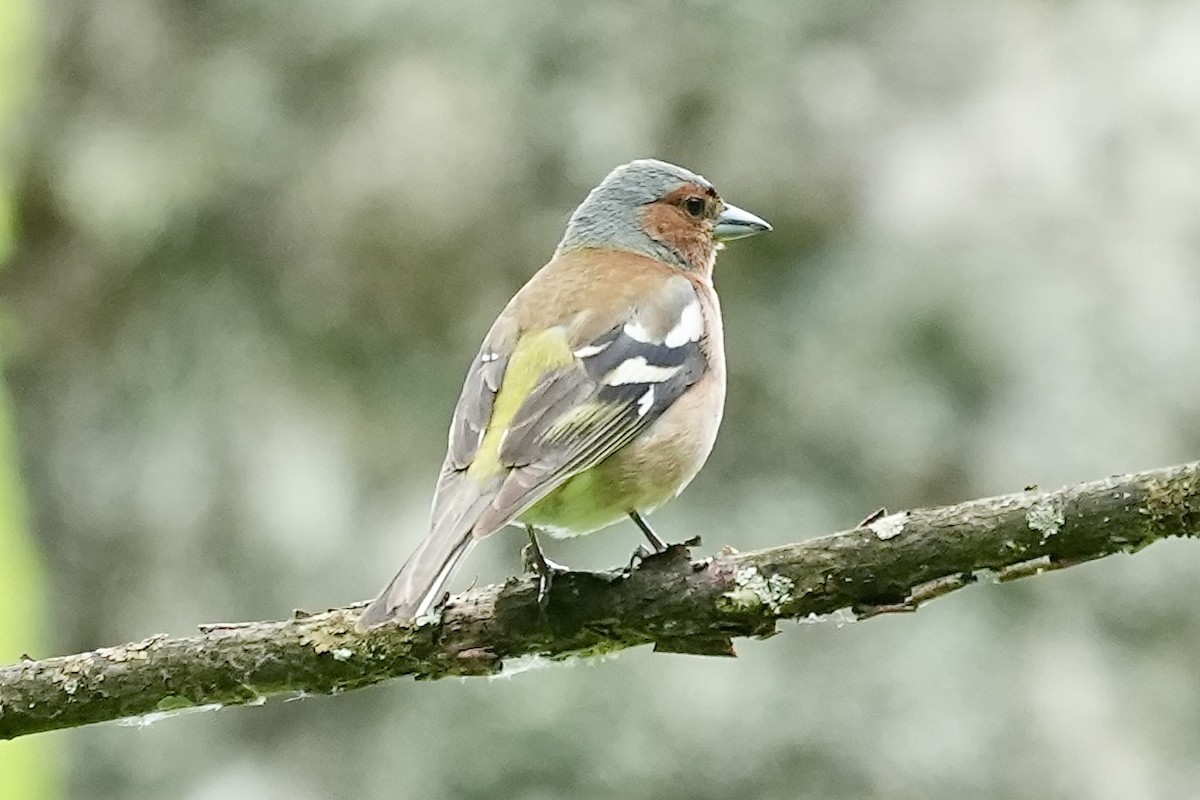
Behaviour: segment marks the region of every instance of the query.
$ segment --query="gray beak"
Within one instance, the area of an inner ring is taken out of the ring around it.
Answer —
[[[735,206],[726,203],[723,210],[718,216],[713,231],[714,239],[724,242],[747,237],[772,230],[772,226],[766,221],[751,213]]]

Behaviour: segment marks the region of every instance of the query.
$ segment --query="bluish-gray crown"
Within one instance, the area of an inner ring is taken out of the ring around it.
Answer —
[[[641,215],[643,207],[670,194],[684,184],[691,183],[706,187],[712,187],[706,179],[682,167],[654,159],[639,159],[613,169],[573,213],[556,253],[575,248],[602,246],[629,250],[665,260],[685,268],[689,266],[682,256],[666,245],[650,237],[643,229]]]

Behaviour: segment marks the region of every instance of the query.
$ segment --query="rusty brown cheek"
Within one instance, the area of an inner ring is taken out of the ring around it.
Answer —
[[[652,237],[670,246],[683,257],[694,270],[707,271],[713,254],[714,243],[709,232],[677,206],[658,203],[648,207],[644,216],[645,231]]]

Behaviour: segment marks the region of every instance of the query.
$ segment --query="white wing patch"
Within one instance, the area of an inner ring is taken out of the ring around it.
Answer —
[[[646,415],[649,411],[654,401],[655,390],[652,384],[641,397],[637,401],[638,416],[641,417]]]
[[[675,325],[666,335],[663,341],[664,345],[671,348],[680,347],[699,340],[703,334],[704,324],[702,311],[698,301],[694,300],[682,309],[679,320]]]
[[[644,343],[652,343],[655,339],[648,329],[638,320],[634,319],[624,325],[623,330],[626,336],[636,341]]]
[[[605,385],[612,386],[629,384],[658,383],[668,380],[680,370],[682,366],[657,366],[649,364],[645,356],[638,356],[624,361],[606,375],[601,382]]]
[[[634,319],[624,325],[623,332],[629,338],[642,343],[661,344],[670,348],[677,348],[699,340],[704,333],[704,321],[702,309],[698,300],[694,299],[683,307],[675,324],[660,341],[639,319]]]
[[[605,350],[612,342],[608,341],[601,344],[584,346],[574,351],[574,355],[579,358],[588,358],[597,355]]]

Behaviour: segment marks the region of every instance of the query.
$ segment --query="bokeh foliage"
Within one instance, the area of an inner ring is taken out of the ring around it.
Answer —
[[[35,520],[53,580],[55,650],[75,650],[222,619],[263,618],[367,597],[421,535],[451,407],[467,360],[498,308],[549,253],[571,208],[612,165],[647,154],[678,161],[710,177],[728,198],[774,222],[776,233],[732,245],[718,264],[730,362],[730,408],[713,458],[692,489],[655,519],[674,538],[700,531],[709,546],[757,547],[852,525],[869,512],[1078,480],[1192,459],[1200,443],[1200,219],[1200,116],[1195,3],[912,2],[596,4],[554,7],[526,0],[486,9],[468,3],[45,1],[44,76],[15,149],[19,249],[0,283],[18,322],[20,347],[7,367]],[[969,591],[910,617],[846,626],[803,626],[724,661],[632,653],[597,668],[551,669],[505,682],[390,686],[351,695],[173,720],[139,733],[111,726],[69,735],[72,792],[89,798],[328,797],[1128,797],[1177,796],[1200,782],[1199,608],[1191,598],[1200,552],[1173,544],[1017,585]],[[623,562],[637,534],[620,529],[551,552],[581,567]],[[519,569],[515,539],[498,537],[477,550],[462,584]]]
[[[0,662],[8,663],[44,647],[43,614],[44,596],[42,566],[27,526],[27,511],[19,469],[8,388],[0,381]],[[13,141],[16,113],[27,100],[34,80],[32,4],[19,0],[0,0],[0,141]],[[50,736],[31,740],[0,743],[0,800],[46,800],[59,795]],[[10,160],[0,158],[0,270],[4,267],[13,245]],[[0,360],[6,359],[13,330],[6,307],[0,306]]]

